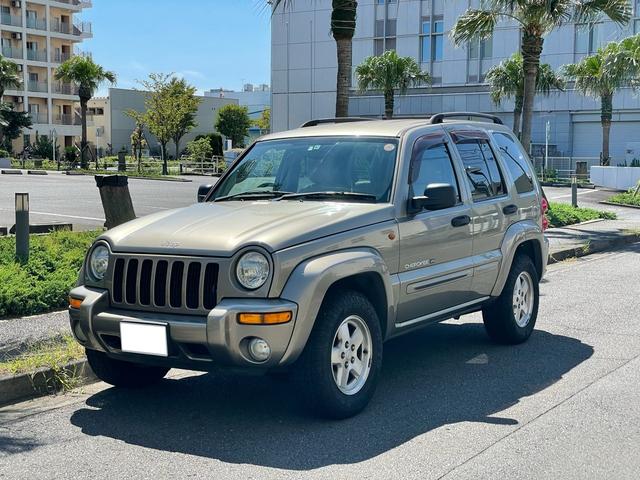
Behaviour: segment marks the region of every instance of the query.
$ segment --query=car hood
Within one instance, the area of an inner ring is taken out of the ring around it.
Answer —
[[[388,204],[373,204],[306,201],[229,201],[203,203],[180,209],[165,211],[136,219],[106,232],[102,237],[109,242],[114,252],[166,253],[188,255],[230,256],[240,248],[250,245],[259,245],[270,251],[275,251],[319,238],[392,219],[393,207]]]

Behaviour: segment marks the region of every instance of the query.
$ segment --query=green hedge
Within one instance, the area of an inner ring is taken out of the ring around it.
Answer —
[[[576,208],[569,204],[561,203],[551,202],[547,214],[551,227],[561,227],[587,221],[598,219],[616,219],[616,214],[615,213],[586,208]]]
[[[63,231],[45,235],[31,235],[29,263],[23,264],[15,260],[15,237],[0,238],[0,317],[32,315],[66,307],[68,303],[68,293],[75,284],[77,276],[87,250],[99,232],[73,232]]]
[[[623,205],[629,205],[636,206],[640,207],[640,193],[634,196],[635,188],[626,192],[620,193],[613,196],[608,199],[609,202],[615,203]]]

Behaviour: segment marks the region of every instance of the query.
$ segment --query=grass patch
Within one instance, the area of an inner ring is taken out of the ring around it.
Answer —
[[[64,366],[73,361],[78,360],[83,358],[85,353],[83,347],[69,334],[65,334],[40,342],[36,343],[18,356],[0,362],[0,375],[14,375],[32,372],[41,368],[49,368],[53,370],[63,370]]]
[[[74,286],[85,255],[89,247],[100,232],[96,231],[80,232],[61,231],[45,235],[32,235],[30,243],[30,260],[24,264],[15,260],[15,237],[0,238],[0,317],[32,315],[49,311],[67,306],[68,293]]]
[[[629,205],[636,206],[640,207],[640,194],[634,196],[635,188],[626,192],[620,193],[613,196],[608,199],[608,202],[614,203],[622,205]]]
[[[587,208],[576,208],[568,204],[562,203],[551,202],[547,214],[551,227],[560,227],[597,219],[616,219],[617,217],[615,213]]]
[[[34,344],[28,350],[13,358],[0,362],[0,375],[9,375],[30,374],[33,382],[36,371],[43,368],[49,369],[54,373],[47,381],[45,386],[46,392],[69,391],[79,386],[80,382],[76,371],[67,367],[69,363],[84,358],[85,353],[83,347],[68,333],[54,338]]]

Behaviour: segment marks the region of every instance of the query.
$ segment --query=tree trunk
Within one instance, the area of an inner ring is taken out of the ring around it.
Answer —
[[[521,138],[521,130],[520,132],[522,114],[523,104],[523,98],[521,95],[517,95],[515,99],[514,116],[513,130],[517,137],[517,138]]]
[[[394,108],[394,92],[395,91],[391,90],[390,91],[386,91],[384,94],[385,104],[385,118],[387,119],[391,119],[393,118]]]
[[[524,94],[523,103],[522,126],[521,141],[527,152],[530,151],[532,124],[533,109],[536,89],[536,83],[544,39],[540,36],[530,32],[524,31],[521,50],[523,58],[524,80]]]
[[[610,132],[612,120],[612,105],[613,95],[611,92],[601,96],[601,121],[603,133],[602,143],[601,166],[610,166],[609,146],[610,142]]]
[[[174,138],[174,142],[176,147],[176,152],[175,159],[176,161],[179,160],[180,154],[180,138]]]
[[[336,90],[336,117],[344,117],[348,116],[348,98],[351,85],[352,73],[352,41],[355,31],[356,24],[357,0],[332,0],[331,27],[332,34],[336,42],[337,52],[337,62],[338,68]]]
[[[168,165],[166,148],[167,142],[161,142],[162,153],[163,169],[162,174],[164,175],[168,175]]]
[[[337,87],[336,102],[336,117],[348,117],[348,112],[349,91],[351,86],[352,66],[352,42],[350,38],[336,38],[338,68],[336,89]]]
[[[85,170],[88,169],[87,146],[88,142],[87,141],[87,100],[82,97],[80,101],[81,105],[81,123],[82,127],[81,142],[81,168]]]

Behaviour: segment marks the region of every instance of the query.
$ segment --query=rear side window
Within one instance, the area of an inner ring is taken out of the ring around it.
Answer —
[[[511,175],[514,180],[516,191],[521,194],[533,191],[534,187],[533,177],[531,169],[521,148],[518,144],[510,135],[500,132],[494,132],[493,137],[499,149],[499,153]]]
[[[453,167],[451,157],[443,136],[439,135],[431,135],[420,138],[416,143],[413,150],[409,181],[413,195],[422,195],[428,185],[433,184],[450,184],[455,188],[458,199],[460,201],[459,190],[455,173]]]
[[[472,197],[474,201],[478,201],[507,194],[502,174],[492,150],[488,142],[484,139],[462,139],[457,142],[456,146],[462,159],[464,165],[468,183],[472,193]]]

